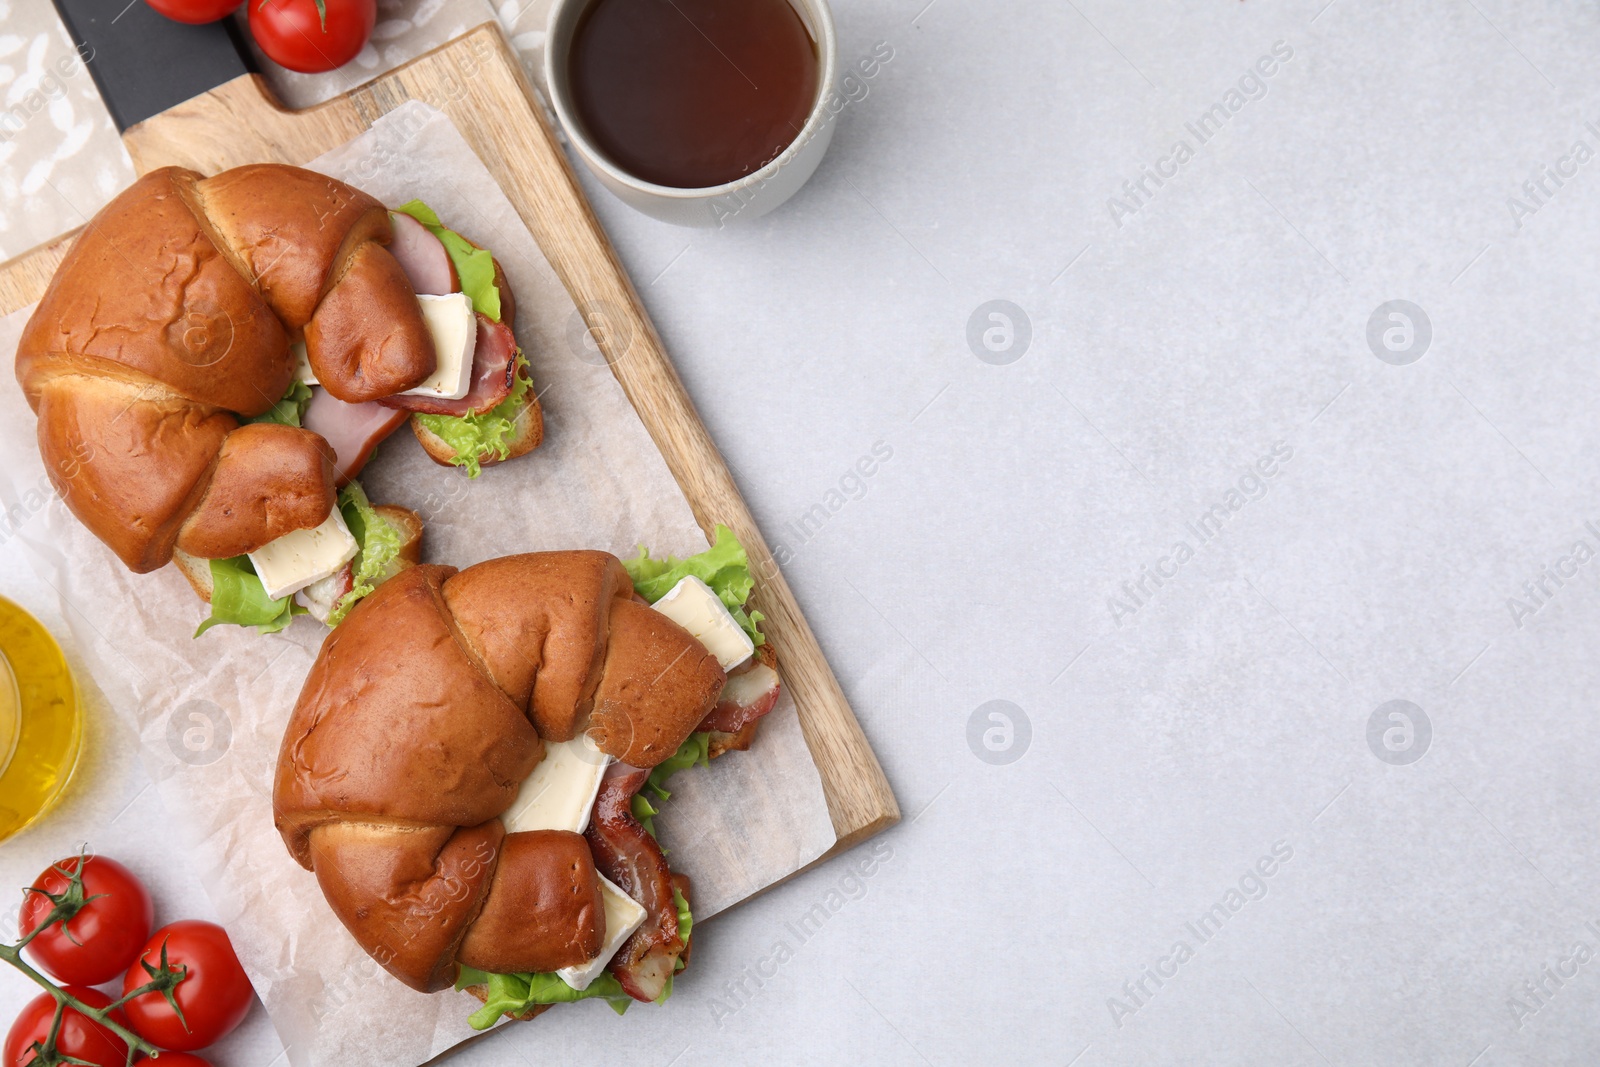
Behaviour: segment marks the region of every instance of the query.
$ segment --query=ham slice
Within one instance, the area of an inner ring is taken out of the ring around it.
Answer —
[[[332,447],[336,456],[337,485],[341,488],[358,474],[376,446],[407,420],[408,412],[392,408],[375,401],[354,404],[346,403],[333,396],[325,389],[319,387],[312,390],[312,398],[302,419],[303,427],[323,437]]]
[[[698,726],[697,731],[736,734],[773,710],[780,694],[780,681],[777,673],[771,666],[755,661],[748,669],[729,676],[715,707]]]
[[[399,212],[390,212],[394,235],[389,248],[390,253],[400,265],[418,295],[445,295],[460,291],[459,279],[454,266],[442,242],[421,223],[409,215]]]
[[[411,412],[460,416],[488,411],[506,399],[512,388],[515,375],[517,348],[514,333],[503,323],[498,323],[477,312],[477,330],[476,347],[473,357],[473,378],[468,393],[461,399],[453,400],[421,395],[395,395],[376,401],[391,408]]]
[[[660,996],[687,947],[679,934],[677,912],[673,897],[673,876],[658,844],[632,815],[632,799],[648,778],[649,770],[618,763],[609,767],[601,785],[586,834],[597,868],[646,910],[645,921],[617,952],[607,967],[628,995],[637,1001],[652,1002]]]

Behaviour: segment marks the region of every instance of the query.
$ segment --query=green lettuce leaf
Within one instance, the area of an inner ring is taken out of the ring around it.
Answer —
[[[670,799],[670,793],[665,787],[666,780],[679,771],[695,765],[708,766],[711,734],[707,732],[696,732],[687,739],[676,753],[653,769],[645,784],[632,799],[631,810],[634,817],[652,838],[656,837],[652,819],[660,810],[654,801],[645,794],[647,789],[654,792],[662,800]],[[663,855],[668,854],[669,850],[662,848]]]
[[[527,410],[520,404],[533,383],[527,374],[528,363],[519,348],[516,357],[517,368],[511,392],[503,402],[487,412],[458,416],[419,413],[414,417],[451,447],[456,455],[450,460],[452,465],[465,468],[469,478],[477,478],[481,472],[480,457],[489,453],[502,460],[509,456],[511,442],[518,433],[517,421]]]
[[[706,551],[684,559],[669,556],[665,560],[652,558],[647,548],[641,545],[639,557],[623,561],[640,596],[652,603],[661,599],[684,577],[697,576],[711,588],[758,647],[766,643],[758,625],[765,617],[758,611],[746,612],[745,606],[754,584],[746,551],[729,528],[719,524],[715,529],[715,543]]]
[[[636,796],[642,795],[645,789],[650,789],[662,800],[670,799],[670,793],[665,787],[666,781],[673,775],[692,766],[709,766],[709,746],[712,735],[708,732],[695,732],[686,739],[675,754],[653,768],[644,786]]]
[[[352,562],[352,589],[336,603],[329,616],[328,626],[337,626],[360,600],[374,591],[377,585],[391,576],[402,545],[402,532],[373,508],[359,483],[352,480],[339,494],[338,505],[346,524],[359,545],[358,554]]]
[[[392,575],[402,542],[402,533],[372,507],[359,483],[351,482],[338,496],[338,507],[360,549],[352,562],[354,587],[335,604],[327,624],[335,627],[359,601]],[[196,630],[196,637],[219,624],[252,625],[263,635],[281,631],[298,615],[308,612],[289,597],[275,599],[269,598],[247,555],[209,562],[213,585],[210,617]]]
[[[673,899],[677,911],[679,934],[686,947],[692,934],[693,918],[689,903],[675,884],[673,888]],[[657,1003],[664,1002],[672,993],[672,977],[669,976],[667,986]],[[686,964],[681,954],[676,961],[674,974],[685,970]]]
[[[692,931],[693,919],[689,904],[678,888],[673,886],[673,900],[677,912],[679,936],[686,946]],[[662,992],[654,1002],[658,1005],[664,1004],[673,994],[675,975],[685,969],[686,964],[681,954],[677,960],[673,975],[669,975],[664,985]]]
[[[415,199],[395,209],[412,217],[422,224],[442,242],[460,278],[462,290],[469,298],[475,310],[483,313],[496,322],[501,321],[500,295],[494,280],[495,271],[492,253],[477,247],[457,233],[442,225],[436,213],[421,200]]]
[[[692,932],[693,922],[692,914],[687,900],[678,888],[674,885],[673,896],[678,915],[680,937],[687,944]],[[681,971],[685,965],[680,957],[677,970]]]
[[[248,423],[258,423],[271,422],[298,428],[302,426],[304,413],[312,398],[310,386],[295,380],[284,395],[272,408],[258,416],[245,420]]]
[[[469,1025],[476,1030],[484,1030],[493,1026],[505,1014],[516,1015],[535,1005],[565,1003],[597,998],[605,999],[618,1014],[624,1014],[632,1000],[623,990],[616,977],[608,972],[600,974],[584,991],[574,989],[554,973],[493,974],[462,966],[455,987],[460,990],[472,985],[487,985],[488,997],[484,1005],[469,1018]]]
[[[224,624],[254,626],[260,634],[276,633],[287,627],[295,615],[304,614],[306,609],[294,604],[292,596],[276,599],[268,596],[247,555],[232,558],[211,560],[210,569],[212,580],[211,614],[193,634],[197,638],[214,626]]]

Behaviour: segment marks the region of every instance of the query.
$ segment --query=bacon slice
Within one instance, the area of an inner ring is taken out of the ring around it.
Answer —
[[[716,705],[696,729],[717,733],[737,733],[772,711],[778,700],[781,688],[778,674],[771,666],[754,661],[749,668],[729,676]]]
[[[394,235],[388,249],[406,275],[416,293],[420,295],[445,295],[460,291],[460,282],[454,266],[442,242],[415,218],[401,212],[390,212]]]
[[[408,412],[393,409],[375,401],[352,404],[340,400],[323,388],[317,387],[312,389],[312,398],[302,418],[303,427],[322,436],[333,448],[336,458],[337,483],[341,488],[358,474],[376,446],[407,420]]]
[[[459,416],[488,411],[507,398],[514,382],[517,348],[514,333],[503,323],[497,323],[478,312],[476,347],[473,358],[473,380],[467,396],[457,400],[417,395],[395,395],[383,398],[377,402],[392,408],[413,412]]]
[[[686,947],[679,935],[677,913],[672,894],[673,876],[657,842],[645,831],[632,814],[632,799],[648,778],[649,770],[618,763],[609,767],[600,788],[586,835],[598,870],[614,882],[646,910],[646,920],[613,957],[608,968],[631,998],[647,1003],[659,998]]]

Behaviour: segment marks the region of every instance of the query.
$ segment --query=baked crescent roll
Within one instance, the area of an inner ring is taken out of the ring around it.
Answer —
[[[416,386],[435,371],[436,351],[411,284],[386,246],[393,231],[385,205],[340,181],[300,168],[267,164],[237,168],[209,178],[181,168],[162,168],[139,179],[92,219],[63,261],[20,337],[16,375],[38,418],[38,439],[47,472],[71,511],[136,573],[165,566],[176,548],[205,559],[248,553],[289,532],[319,526],[336,504],[334,455],[322,436],[297,427],[240,425],[280,401],[295,375],[290,343],[303,340],[320,385],[339,400],[358,404]]]
[[[403,982],[419,990],[434,991],[455,981],[459,964],[494,973],[545,973],[594,959],[606,931],[592,836],[550,829],[507,834],[501,819],[551,743],[585,733],[626,772],[638,774],[671,756],[715,707],[727,677],[717,659],[688,630],[636,600],[626,569],[607,552],[543,552],[495,559],[461,571],[427,564],[401,572],[360,603],[325,640],[290,719],[280,752],[274,792],[275,823],[295,860],[314,871],[331,907],[363,948]],[[637,879],[612,867],[624,883]]]

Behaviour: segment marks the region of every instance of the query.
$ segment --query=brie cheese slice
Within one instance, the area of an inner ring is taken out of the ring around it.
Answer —
[[[725,670],[731,670],[748,660],[754,653],[755,647],[753,641],[733,617],[717,595],[702,579],[692,575],[684,578],[652,606],[690,632],[717,658]]]
[[[249,558],[269,597],[276,599],[288,596],[335,573],[357,554],[359,545],[348,529],[339,508],[335,506],[327,519],[317,527],[293,531],[274,540],[249,554]]]
[[[584,964],[559,969],[555,972],[568,986],[582,992],[601,974],[617,951],[643,923],[646,917],[645,909],[604,876],[597,874],[604,906],[606,932],[599,955]]]
[[[611,758],[600,751],[586,735],[581,734],[567,742],[545,742],[545,757],[523,783],[517,797],[502,819],[507,833],[548,829],[563,830],[582,833],[587,827],[599,788]]]
[[[310,366],[306,345],[303,340],[294,343],[289,347],[295,360],[295,380],[309,386],[316,386],[320,384]]]
[[[403,395],[419,395],[445,399],[460,399],[466,396],[472,384],[473,357],[476,349],[477,325],[470,298],[462,292],[439,296],[431,295],[418,296],[424,319],[433,338],[437,357],[435,373],[415,387],[404,391]]]

